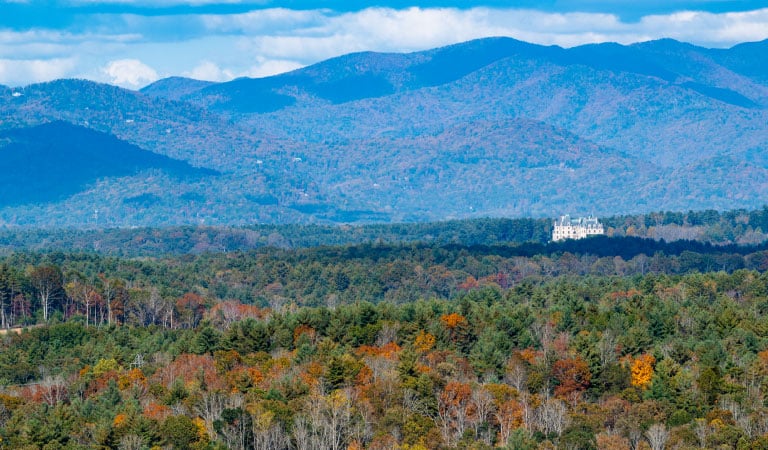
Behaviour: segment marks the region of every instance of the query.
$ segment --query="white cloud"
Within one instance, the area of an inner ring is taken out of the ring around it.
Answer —
[[[133,89],[142,87],[159,79],[157,72],[152,68],[136,59],[122,59],[109,62],[102,70],[111,79],[111,83],[120,86]]]
[[[38,29],[18,32],[0,29],[0,58],[17,59],[45,59],[68,58],[85,54],[104,53],[112,52],[121,47],[131,45],[141,40],[141,36],[136,34],[112,34],[86,33],[78,34],[53,30],[46,30]]]
[[[68,3],[72,5],[102,5],[107,4],[130,5],[158,7],[179,6],[189,5],[190,6],[215,5],[228,4],[239,4],[244,3],[244,0],[70,0]],[[249,0],[248,3],[267,3],[264,1],[260,2],[256,2]]]
[[[200,80],[221,82],[231,80],[240,77],[251,77],[256,78],[279,74],[294,70],[303,67],[304,65],[294,61],[259,58],[257,64],[250,66],[246,70],[239,72],[234,72],[231,70],[223,69],[216,64],[210,61],[203,61],[190,71],[186,71],[182,73],[183,76]]]
[[[395,9],[378,7],[340,14],[329,9],[301,10],[274,8],[239,14],[168,15],[104,14],[89,16],[76,27],[83,32],[37,29],[19,32],[0,28],[0,60],[5,61],[0,72],[0,84],[24,84],[49,78],[78,76],[134,88],[156,80],[159,76],[182,75],[200,79],[222,81],[241,76],[264,76],[294,69],[342,54],[360,51],[404,52],[421,50],[488,36],[506,36],[538,44],[568,47],[590,43],[609,42],[630,43],[668,37],[703,46],[726,47],[745,41],[758,41],[768,38],[768,8],[747,12],[718,14],[690,11],[644,17],[635,22],[623,22],[617,15],[594,13],[557,13],[507,8],[419,8]],[[159,0],[164,4],[190,3],[182,0]],[[209,0],[193,0],[202,4]],[[77,67],[70,62],[77,58]]]
[[[768,8],[747,12],[715,14],[711,13],[689,11],[665,15],[647,16],[641,19],[638,28],[644,30],[648,35],[655,36],[662,35],[687,42],[722,47],[742,42],[759,41],[768,38]]]
[[[294,10],[283,8],[271,8],[269,9],[255,10],[247,13],[227,15],[204,15],[200,17],[202,24],[207,32],[216,33],[236,33],[253,35],[258,34],[289,34],[322,26],[334,15],[333,11],[327,10]]]
[[[212,81],[218,82],[231,80],[236,77],[231,71],[223,70],[217,65],[210,61],[203,61],[190,71],[182,72],[183,76],[199,80]]]
[[[506,36],[538,44],[570,47],[589,43],[612,42],[626,43],[669,37],[700,45],[725,47],[746,41],[756,41],[768,38],[768,9],[739,13],[718,14],[694,12],[683,12],[661,16],[648,16],[637,22],[622,22],[618,16],[598,13],[550,13],[532,10],[479,8],[463,10],[452,8],[411,8],[399,10],[387,8],[371,8],[355,12],[338,14],[328,10],[296,11],[281,9],[257,11],[239,15],[208,17],[204,21],[209,32],[240,34],[239,49],[246,55],[299,61],[305,64],[346,53],[365,50],[402,52],[421,50],[483,37]]]
[[[284,60],[266,60],[266,59],[259,62],[259,64],[253,66],[245,73],[239,76],[257,77],[255,78],[269,76],[287,72],[304,67],[304,65],[294,61]]]
[[[48,81],[59,78],[67,77],[76,66],[76,60],[73,58],[56,58],[58,59],[40,60],[26,60],[0,59],[0,83],[15,86],[20,86],[38,82]]]

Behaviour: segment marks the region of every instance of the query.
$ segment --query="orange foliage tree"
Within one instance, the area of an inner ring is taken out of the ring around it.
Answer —
[[[556,396],[563,398],[567,398],[579,393],[586,389],[590,385],[591,375],[587,363],[579,357],[574,358],[568,358],[559,360],[554,363],[552,369],[552,375],[559,383],[554,392]]]
[[[466,319],[461,315],[457,313],[446,314],[441,316],[440,320],[444,323],[446,327],[452,330],[459,326],[467,323]]]
[[[453,381],[448,383],[438,396],[438,413],[440,426],[443,438],[449,445],[453,444],[463,435],[469,424],[470,417],[471,399],[472,389],[469,384]]]
[[[653,375],[653,367],[655,363],[655,358],[649,354],[644,354],[634,359],[631,368],[631,385],[642,388],[648,387]]]
[[[205,300],[199,295],[195,293],[186,293],[176,301],[176,305],[180,320],[182,324],[185,328],[193,328],[197,326],[204,316],[205,310]]]

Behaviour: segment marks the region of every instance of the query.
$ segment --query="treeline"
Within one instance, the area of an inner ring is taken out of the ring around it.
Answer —
[[[658,212],[640,215],[622,216],[617,216],[601,219],[608,229],[609,235],[620,236],[631,236],[644,237],[669,241],[682,240],[695,240],[719,245],[724,244],[741,244],[746,245],[764,242],[768,237],[768,205],[755,211],[742,209],[726,211],[709,210],[680,212]]]
[[[162,256],[170,254],[193,254],[244,251],[267,247],[290,249],[323,246],[351,245],[365,243],[403,243],[420,242],[434,244],[460,243],[467,245],[491,245],[510,242],[547,242],[551,237],[551,221],[547,219],[487,219],[482,219],[424,223],[352,225],[259,225],[236,227],[187,226],[183,227],[101,229],[84,230],[8,229],[0,230],[0,254],[9,254],[19,251],[61,251],[94,252],[106,255],[131,257],[142,256]]]
[[[672,275],[716,271],[732,272],[743,269],[763,271],[768,265],[768,251],[765,246],[719,246],[692,241],[665,242],[636,238],[610,238],[602,237],[557,243],[484,246],[410,244],[406,245],[367,244],[338,247],[317,247],[294,250],[267,248],[246,252],[214,253],[161,258],[128,259],[89,253],[18,253],[0,259],[0,329],[82,317],[86,324],[109,324],[158,325],[169,328],[188,326],[188,316],[195,310],[215,307],[228,300],[259,308],[281,309],[290,305],[311,306],[347,304],[361,301],[401,303],[427,298],[450,299],[463,292],[490,285],[505,289],[527,280],[541,280],[564,276],[633,276],[651,273]]]
[[[720,246],[692,241],[667,243],[648,239],[601,237],[551,244],[487,245],[368,244],[291,250],[267,248],[252,251],[131,259],[87,253],[15,253],[0,259],[0,324],[4,329],[0,347],[0,442],[11,448],[150,448],[323,449],[327,448],[388,449],[510,448],[515,449],[765,448],[768,444],[768,350],[768,251],[762,246]]]
[[[5,335],[0,354],[0,438],[8,448],[103,448],[294,449],[442,449],[457,448],[564,449],[765,448],[768,443],[768,409],[765,405],[768,382],[768,277],[754,270],[702,274],[529,278],[502,289],[498,284],[468,286],[448,300],[421,300],[404,304],[356,302],[344,306],[256,308],[233,302],[206,310],[177,327],[95,324],[81,314],[67,322]]]
[[[130,257],[246,251],[266,247],[290,249],[324,246],[337,246],[367,243],[400,244],[409,243],[479,245],[495,245],[515,243],[547,243],[551,239],[552,223],[550,218],[522,219],[483,218],[479,219],[423,223],[348,225],[259,225],[236,227],[185,226],[181,227],[74,230],[14,229],[0,229],[0,254],[10,254],[17,251],[76,251],[95,252],[106,255]],[[662,212],[639,215],[600,218],[606,227],[607,235],[613,237],[636,237],[667,241],[695,241],[718,245],[758,245],[768,240],[768,207],[758,210]]]
[[[80,316],[87,324],[103,325],[108,324],[158,325],[170,328],[195,325],[199,320],[188,323],[191,310],[212,308],[228,300],[260,308],[279,309],[288,305],[307,306],[347,304],[361,301],[403,303],[426,298],[449,299],[476,287],[495,286],[505,290],[526,280],[540,280],[564,276],[633,276],[651,273],[672,275],[716,271],[732,272],[743,269],[762,271],[768,267],[768,249],[764,246],[719,246],[692,241],[665,242],[638,238],[610,238],[601,236],[583,240],[538,244],[481,246],[412,244],[408,245],[367,244],[338,247],[317,247],[294,250],[267,248],[246,252],[216,253],[161,258],[128,259],[89,253],[18,253],[0,259],[0,328],[5,328],[67,320]]]

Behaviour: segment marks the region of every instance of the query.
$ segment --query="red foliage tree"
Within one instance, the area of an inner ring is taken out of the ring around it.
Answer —
[[[556,396],[563,398],[571,398],[583,391],[590,385],[591,375],[588,365],[580,357],[557,360],[553,365],[552,370],[552,376],[557,380],[558,384],[554,391]]]

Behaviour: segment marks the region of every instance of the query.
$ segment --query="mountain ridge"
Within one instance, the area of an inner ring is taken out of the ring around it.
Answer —
[[[327,68],[333,68],[340,64],[347,69],[351,66],[358,68],[372,65],[361,63],[372,56],[379,60],[396,61],[386,69],[398,68],[403,70],[401,76],[412,81],[414,85],[403,84],[406,90],[435,86],[448,83],[499,60],[514,56],[533,57],[564,65],[575,64],[585,64],[593,67],[653,76],[672,82],[679,74],[648,61],[646,56],[661,47],[682,47],[699,54],[711,56],[717,54],[728,55],[733,52],[754,47],[768,47],[768,41],[741,44],[728,49],[707,49],[671,39],[662,39],[627,45],[612,43],[589,44],[568,48],[532,44],[510,38],[498,37],[480,39],[424,51],[409,53],[393,53],[359,52],[333,58],[290,72],[262,78],[239,78],[231,81],[204,86],[197,90],[177,97],[205,103],[200,97],[226,95],[230,88],[239,93],[248,88],[266,96],[268,90],[296,84],[325,99],[322,83],[330,81]],[[440,57],[453,62],[458,57],[464,60],[461,68],[451,64],[437,76],[433,66],[444,69]],[[380,68],[376,70],[352,71],[354,77],[382,73]],[[352,101],[371,97],[351,96],[347,98],[329,98],[332,102],[336,100]],[[283,94],[282,102],[271,106],[285,107],[294,104]],[[254,111],[239,111],[239,103],[235,103],[233,110],[237,112],[274,112],[271,108]],[[229,111],[225,106],[228,102],[219,100],[215,108]],[[151,92],[155,84],[151,84],[141,91]],[[387,79],[393,89],[397,87],[391,79]],[[419,72],[425,78],[418,82]],[[167,83],[166,79],[155,83]]]
[[[0,206],[14,206],[27,203],[54,202],[78,192],[83,188],[101,178],[126,176],[150,169],[158,169],[178,177],[195,177],[218,174],[210,169],[194,168],[187,163],[150,152],[119,140],[111,135],[61,121],[56,121],[28,128],[9,129],[0,131],[0,171],[5,174],[0,181]]]
[[[546,47],[505,38],[490,38],[407,54],[365,52],[346,55],[277,76],[212,83],[179,78],[163,80],[136,92],[90,82],[67,80],[24,87],[24,97],[12,97],[10,91],[0,91],[1,129],[63,120],[110,134],[155,153],[219,171],[221,175],[194,181],[138,174],[116,181],[112,177],[64,201],[0,209],[0,223],[34,225],[45,212],[59,222],[78,227],[82,219],[66,218],[66,212],[109,200],[102,219],[109,226],[150,226],[158,224],[349,223],[443,220],[490,216],[548,216],[581,211],[612,215],[664,210],[758,208],[764,203],[768,142],[768,67],[755,56],[768,47],[768,41],[712,50],[668,39],[628,45],[600,44],[572,48]]]

